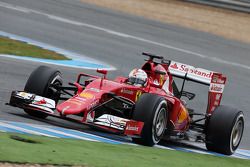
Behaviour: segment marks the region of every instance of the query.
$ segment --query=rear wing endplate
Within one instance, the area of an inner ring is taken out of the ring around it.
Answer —
[[[168,69],[171,75],[180,78],[203,84],[209,86],[208,97],[207,114],[212,114],[212,113],[217,106],[219,106],[221,101],[224,88],[226,81],[226,76],[220,73],[200,68],[196,68],[192,66],[173,61],[170,61]]]

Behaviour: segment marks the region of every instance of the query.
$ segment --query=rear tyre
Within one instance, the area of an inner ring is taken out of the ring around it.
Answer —
[[[211,117],[208,121],[207,125],[206,138],[206,146],[208,150],[224,154],[229,155],[233,154],[238,147],[240,143],[243,134],[244,126],[244,119],[243,112],[233,108],[226,106],[221,105],[215,109]]]
[[[24,90],[24,91],[52,99],[57,103],[60,97],[60,94],[56,91],[50,87],[52,83],[53,84],[57,84],[59,86],[63,85],[62,84],[62,79],[61,74],[58,70],[45,66],[40,66],[32,72],[29,78],[26,83]],[[49,115],[47,114],[42,112],[25,109],[24,111],[30,115],[35,117],[44,119],[45,118]]]
[[[154,94],[150,94],[144,93],[139,99],[136,103],[135,105],[135,109],[133,113],[133,120],[144,122],[144,124],[141,135],[141,138],[132,138],[132,139],[135,143],[144,145],[148,146],[152,146],[158,143],[161,139],[164,134],[166,128],[167,122],[167,114],[168,116],[167,107],[167,103],[164,97],[159,96]]]

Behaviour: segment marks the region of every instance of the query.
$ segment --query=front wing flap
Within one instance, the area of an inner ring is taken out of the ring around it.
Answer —
[[[29,109],[42,111],[50,114],[54,114],[55,105],[55,101],[51,99],[47,98],[37,95],[30,93],[29,93],[22,91],[13,91],[11,94],[9,105],[25,109]]]
[[[113,115],[105,114],[101,116],[95,119],[96,120],[92,123],[95,125],[101,126],[112,129],[115,129],[119,131],[123,132],[123,134],[131,136],[139,136],[141,133],[142,129],[144,125],[144,123],[142,122],[131,120],[115,116]]]

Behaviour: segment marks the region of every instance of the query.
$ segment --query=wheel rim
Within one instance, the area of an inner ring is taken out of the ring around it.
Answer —
[[[244,126],[243,121],[244,120],[240,119],[242,117],[239,117],[236,122],[232,130],[231,137],[232,144],[233,148],[237,147],[239,145],[242,135]]]
[[[156,126],[155,130],[157,131],[155,131],[157,136],[161,136],[165,128],[165,121],[166,123],[165,117],[165,113],[166,111],[163,107],[159,112],[158,117],[157,115],[156,123],[155,128]]]
[[[58,74],[54,79],[53,77],[53,80],[49,83],[48,90],[48,95],[51,96],[55,93],[54,92],[52,88],[51,89],[50,85],[54,84],[58,86],[61,86],[62,85],[61,78]]]
[[[152,128],[152,132],[153,132],[152,134],[153,140],[155,144],[159,142],[161,137],[164,133],[166,125],[166,109],[161,105],[165,104],[165,101],[162,101],[159,105],[156,112],[157,114],[155,116]]]

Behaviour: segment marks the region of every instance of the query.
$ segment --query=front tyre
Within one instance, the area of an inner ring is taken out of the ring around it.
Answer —
[[[58,70],[45,66],[40,66],[32,72],[29,78],[26,83],[24,90],[24,91],[52,99],[57,103],[60,97],[60,95],[55,89],[51,88],[51,84],[61,86],[62,84],[62,79],[61,74]],[[24,111],[30,115],[39,118],[45,118],[49,115],[47,114],[42,112],[25,109]]]
[[[141,135],[141,138],[132,138],[132,139],[135,143],[144,145],[148,146],[152,146],[158,143],[161,139],[164,134],[166,128],[167,122],[167,114],[168,116],[167,107],[167,103],[164,97],[158,96],[159,95],[145,93],[141,96],[137,102],[136,101],[135,108],[133,114],[133,120],[144,122],[144,124]]]
[[[243,112],[233,108],[226,106],[221,105],[215,109],[211,117],[208,121],[207,125],[206,138],[206,145],[207,149],[213,151],[224,154],[228,155],[232,155],[238,147],[240,143],[241,139],[243,135],[244,125],[244,119]]]

